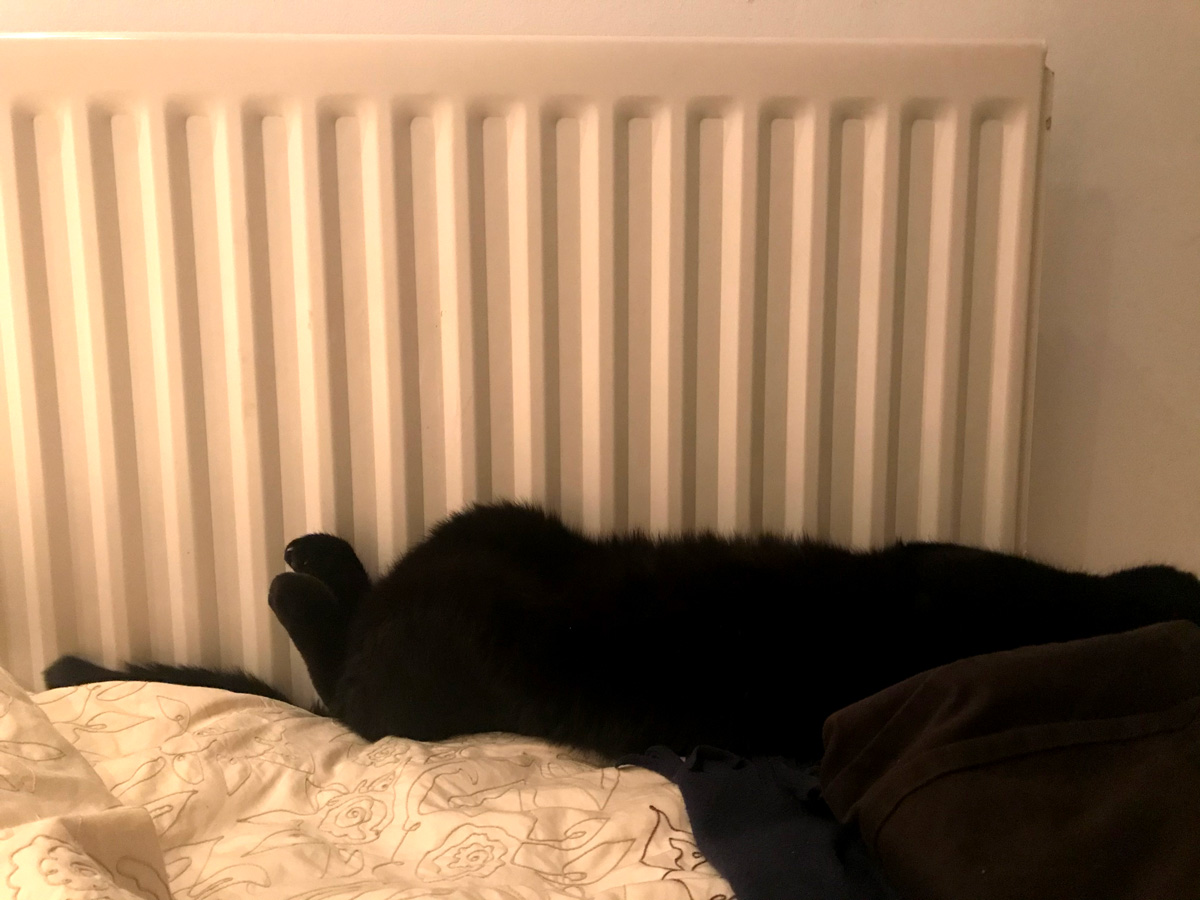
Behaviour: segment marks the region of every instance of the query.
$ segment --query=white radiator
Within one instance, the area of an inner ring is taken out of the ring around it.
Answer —
[[[57,653],[245,666],[286,688],[306,689],[302,669],[264,601],[287,539],[320,528],[351,538],[370,567],[387,562],[434,521],[475,498],[534,497],[590,529],[788,529],[868,546],[899,537],[939,537],[1010,548],[1021,541],[1039,166],[1049,93],[1041,46],[812,44],[706,41],[161,37],[120,39],[0,39],[0,662],[30,687]]]

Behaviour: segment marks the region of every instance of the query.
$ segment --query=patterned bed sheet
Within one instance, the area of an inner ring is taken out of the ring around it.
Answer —
[[[658,775],[640,768],[598,768],[554,746],[503,734],[432,744],[392,738],[368,744],[335,722],[282,703],[207,689],[138,682],[91,685],[28,695],[0,668],[0,895],[25,900],[242,900],[416,900],[420,898],[706,900],[731,897],[731,890],[697,851],[678,789]]]

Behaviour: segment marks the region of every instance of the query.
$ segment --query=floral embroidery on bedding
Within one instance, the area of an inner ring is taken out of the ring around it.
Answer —
[[[70,688],[39,695],[37,702],[58,729],[92,765],[119,802],[148,811],[159,838],[174,900],[229,900],[251,896],[259,900],[415,900],[428,897],[481,898],[609,898],[629,900],[711,900],[728,896],[729,889],[695,849],[679,794],[665,779],[646,771],[596,767],[558,748],[510,735],[488,735],[430,745],[391,737],[369,745],[335,722],[274,701],[160,684],[131,683]]]
[[[0,669],[0,895],[18,900],[42,900],[50,896],[84,900],[171,900],[161,851],[147,810],[121,807],[92,768],[7,673]],[[96,732],[109,726],[112,717],[104,717],[91,725]]]

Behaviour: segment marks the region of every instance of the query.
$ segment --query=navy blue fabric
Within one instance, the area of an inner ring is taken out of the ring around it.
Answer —
[[[628,756],[619,761],[623,765],[637,765],[663,774],[680,788],[699,850],[729,883],[740,900],[895,900],[896,895],[883,879],[856,830],[838,824],[821,797],[816,769],[775,757],[749,760],[712,747],[700,747],[684,760],[664,747],[653,747],[645,754]]]

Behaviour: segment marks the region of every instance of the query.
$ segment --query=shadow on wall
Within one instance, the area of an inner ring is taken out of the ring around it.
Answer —
[[[1200,445],[1200,415],[1185,416],[1151,366],[1134,358],[1110,332],[1110,312],[1123,298],[1112,296],[1113,213],[1111,203],[1101,191],[1083,192],[1050,185],[1047,198],[1045,248],[1036,368],[1027,547],[1031,554],[1063,564],[1104,570],[1149,562],[1168,562],[1196,570],[1200,548],[1186,545],[1186,537],[1200,532],[1200,504],[1184,483],[1179,490],[1146,491],[1155,480],[1137,475],[1148,468],[1188,474],[1200,463],[1186,457],[1186,449]],[[1158,484],[1174,485],[1173,479],[1158,477]],[[1107,527],[1119,516],[1118,527]]]
[[[1083,192],[1067,185],[1047,185],[1044,218],[1043,256],[1035,369],[1028,516],[1028,549],[1032,554],[1067,565],[1080,565],[1088,555],[1088,530],[1095,477],[1100,397],[1094,387],[1108,377],[1105,345],[1110,305],[1113,237],[1111,200],[1100,190]],[[1086,323],[1087,331],[1079,331],[1077,323]]]

